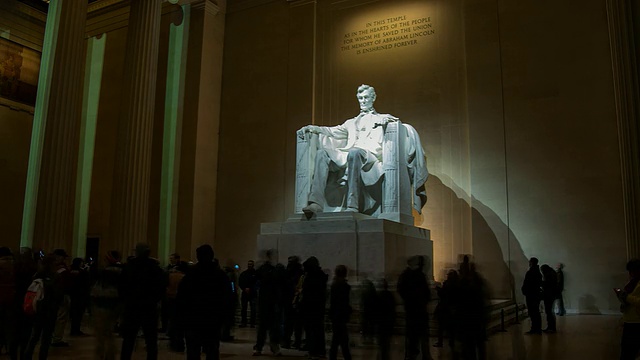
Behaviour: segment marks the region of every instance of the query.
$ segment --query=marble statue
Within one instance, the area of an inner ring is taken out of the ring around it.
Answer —
[[[376,97],[375,88],[363,84],[357,88],[357,97],[360,107],[360,114],[340,125],[329,127],[325,126],[307,125],[297,131],[298,139],[296,203],[305,203],[301,210],[309,216],[326,210],[328,193],[333,188],[330,183],[336,183],[346,188],[336,207],[337,211],[359,212],[374,215],[390,211],[395,212],[404,212],[406,216],[411,216],[411,205],[420,213],[426,199],[424,184],[428,176],[424,152],[418,135],[415,129],[409,125],[401,123],[397,117],[387,114],[380,114],[373,107]],[[385,212],[384,204],[389,208]],[[403,207],[402,211],[397,206]]]

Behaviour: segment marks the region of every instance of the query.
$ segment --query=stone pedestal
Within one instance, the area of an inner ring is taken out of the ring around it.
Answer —
[[[297,255],[304,261],[310,256],[315,256],[319,259],[321,267],[332,272],[336,265],[346,265],[349,270],[349,278],[353,281],[359,281],[366,276],[370,279],[385,277],[391,282],[396,282],[398,274],[406,268],[406,258],[415,255],[423,255],[428,258],[426,271],[428,278],[432,278],[433,248],[429,230],[361,214],[341,212],[342,213],[320,213],[309,220],[303,215],[294,215],[284,222],[268,223],[261,224],[261,231],[256,242],[259,253],[271,249],[277,250],[275,261],[286,264],[288,256]]]

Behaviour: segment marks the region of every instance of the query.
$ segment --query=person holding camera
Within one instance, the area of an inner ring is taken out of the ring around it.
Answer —
[[[626,267],[629,274],[630,279],[626,286],[622,289],[613,289],[621,303],[621,310],[623,314],[623,330],[621,342],[621,353],[620,360],[635,360],[640,351],[640,323],[640,259],[633,259],[627,263]]]

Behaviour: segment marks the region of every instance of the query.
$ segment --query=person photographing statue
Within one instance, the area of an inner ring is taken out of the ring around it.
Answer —
[[[314,170],[307,204],[302,210],[305,214],[310,215],[324,211],[327,201],[326,192],[328,187],[327,183],[331,173],[337,173],[339,177],[346,178],[346,199],[342,204],[344,211],[353,212],[371,213],[371,209],[381,202],[369,193],[368,188],[376,184],[383,177],[383,149],[385,137],[385,130],[388,124],[400,120],[391,114],[379,114],[373,106],[376,99],[376,92],[372,86],[363,84],[358,87],[356,95],[360,106],[360,112],[356,117],[346,120],[342,125],[330,126],[307,125],[297,131],[297,135],[302,139],[309,133],[319,135],[319,145],[315,157]],[[424,193],[424,183],[428,175],[422,146],[416,131],[410,125],[402,124],[406,129],[407,136],[406,147],[407,160],[412,184],[414,184],[417,201],[414,200],[414,206],[419,212],[426,201]]]

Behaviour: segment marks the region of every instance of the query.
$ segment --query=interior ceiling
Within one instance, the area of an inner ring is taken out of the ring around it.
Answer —
[[[47,12],[48,8],[48,4],[50,0],[17,0],[28,5],[34,8],[44,12]],[[93,3],[99,1],[103,1],[101,0],[88,0],[89,3]]]

